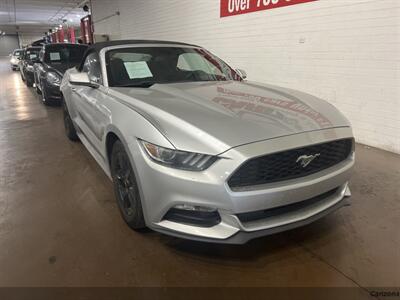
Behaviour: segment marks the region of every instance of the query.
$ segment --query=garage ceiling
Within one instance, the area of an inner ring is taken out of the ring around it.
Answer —
[[[22,33],[42,33],[47,31],[51,28],[61,24],[65,19],[69,24],[78,25],[81,18],[87,14],[82,10],[82,6],[89,1],[75,0],[0,0],[0,30],[4,31],[8,34],[13,34],[17,32]]]

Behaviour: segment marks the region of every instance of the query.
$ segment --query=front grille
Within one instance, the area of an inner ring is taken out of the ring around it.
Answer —
[[[353,139],[343,139],[334,141],[285,151],[251,159],[244,163],[232,176],[228,181],[228,184],[232,190],[239,190],[246,187],[259,185],[288,180],[302,177],[310,175],[331,167],[347,159],[352,152],[353,144]],[[302,156],[309,156],[312,155],[317,155],[308,165],[304,166],[297,160]]]

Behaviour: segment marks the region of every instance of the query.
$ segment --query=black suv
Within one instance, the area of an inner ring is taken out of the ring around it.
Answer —
[[[50,44],[44,45],[39,55],[39,61],[34,66],[34,79],[37,93],[42,95],[43,103],[47,105],[52,101],[60,101],[61,99],[60,84],[63,76],[66,70],[79,65],[85,52],[87,49],[87,45],[60,43],[58,44]]]
[[[26,83],[27,86],[32,87],[34,82],[34,69],[33,65],[38,61],[39,57],[39,53],[41,49],[41,47],[27,47],[24,51],[22,57],[22,58],[19,63],[19,67],[21,75],[22,80]]]

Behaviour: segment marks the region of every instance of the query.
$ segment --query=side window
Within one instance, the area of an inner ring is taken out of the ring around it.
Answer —
[[[99,84],[102,84],[102,78],[100,60],[97,54],[98,53],[91,53],[86,57],[82,70],[83,72],[87,72],[91,81],[95,82]]]

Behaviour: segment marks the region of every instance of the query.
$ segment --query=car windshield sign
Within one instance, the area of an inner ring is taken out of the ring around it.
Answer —
[[[109,85],[116,87],[149,87],[154,84],[159,83],[173,83],[186,82],[242,80],[238,74],[224,62],[204,49],[197,48],[175,47],[136,47],[134,48],[124,48],[111,50],[106,53],[107,70],[109,79]]]

